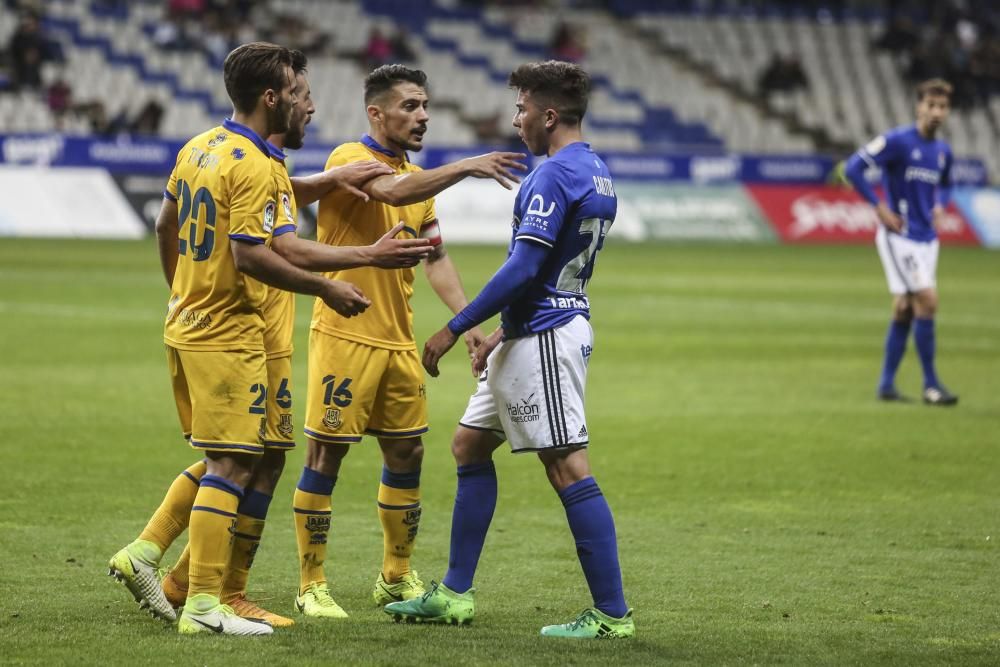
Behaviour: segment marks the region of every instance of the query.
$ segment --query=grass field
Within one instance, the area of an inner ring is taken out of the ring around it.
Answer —
[[[962,397],[957,409],[880,404],[873,399],[889,305],[874,248],[609,245],[601,256],[591,288],[596,338],[587,391],[592,465],[616,515],[627,598],[635,609],[638,637],[626,643],[566,643],[537,637],[539,626],[570,619],[590,602],[561,507],[534,458],[499,455],[500,502],[477,578],[479,617],[468,628],[397,626],[368,602],[381,557],[381,536],[374,503],[380,467],[376,448],[369,441],[347,459],[335,493],[329,574],[336,599],[353,615],[347,622],[304,621],[267,639],[183,638],[139,612],[124,590],[105,576],[108,557],[138,533],[172,478],[195,458],[180,439],[160,339],[166,296],[152,242],[0,241],[0,465],[4,479],[0,520],[0,664],[496,664],[523,665],[643,664],[997,664],[1000,643],[1000,254],[947,247],[942,254],[939,367],[943,380]],[[447,357],[442,377],[429,382],[431,421],[423,478],[424,516],[415,563],[427,582],[445,571],[455,475],[447,444],[473,384],[459,353]],[[297,571],[290,501],[304,455],[301,448],[290,456],[251,579],[251,592],[276,611],[291,615]],[[470,293],[478,289],[502,259],[501,248],[452,248]],[[438,328],[447,316],[421,277],[415,300],[419,341]],[[295,371],[299,405],[304,397],[308,301],[299,301]],[[916,395],[921,378],[911,345],[900,376],[899,388]]]

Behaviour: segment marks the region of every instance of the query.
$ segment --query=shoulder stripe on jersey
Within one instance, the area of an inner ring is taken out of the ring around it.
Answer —
[[[527,234],[520,234],[515,236],[515,240],[519,240],[523,239],[533,241],[551,248],[554,247],[554,244],[546,240],[539,237]]]
[[[273,230],[272,236],[279,236],[289,232],[294,232],[296,229],[296,225],[292,224],[287,224],[279,227]]]
[[[265,243],[265,239],[243,234],[229,234],[230,239],[242,241],[255,244],[261,244]]]
[[[555,394],[557,399],[559,414],[559,419],[556,425],[561,428],[562,434],[562,443],[569,443],[569,438],[567,430],[559,370],[559,364],[556,347],[555,335],[555,329],[550,329],[545,334],[548,339],[551,367],[555,382]]]
[[[858,154],[861,159],[872,168],[877,168],[877,165],[872,158],[868,155],[867,151],[863,150],[858,151]]]

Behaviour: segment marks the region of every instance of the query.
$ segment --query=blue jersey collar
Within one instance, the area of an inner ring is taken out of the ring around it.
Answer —
[[[265,141],[267,149],[271,157],[283,163],[286,158],[286,154],[280,149],[269,141]]]
[[[258,135],[255,131],[244,125],[227,118],[223,122],[223,127],[227,130],[243,136],[253,142],[266,156],[271,156],[272,152],[269,149],[270,144]]]
[[[398,155],[391,150],[385,147],[379,143],[367,133],[364,133],[361,138],[361,143],[370,149],[396,159],[401,159]],[[403,160],[408,161],[408,156],[404,151],[402,158]]]

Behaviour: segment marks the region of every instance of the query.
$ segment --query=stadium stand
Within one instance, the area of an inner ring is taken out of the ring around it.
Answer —
[[[164,111],[158,134],[180,138],[227,115],[230,107],[218,76],[209,76],[230,46],[248,36],[273,37],[275,25],[297,25],[296,38],[309,45],[312,91],[319,110],[311,132],[328,144],[359,134],[367,125],[359,99],[367,44],[373,29],[389,36],[403,34],[413,63],[429,72],[432,87],[435,142],[458,147],[510,141],[511,96],[505,76],[517,63],[551,56],[553,35],[570,27],[579,37],[579,56],[595,79],[588,131],[596,147],[604,150],[844,154],[883,129],[912,120],[912,96],[899,55],[873,46],[886,31],[885,11],[817,13],[811,3],[755,3],[769,11],[748,10],[745,3],[614,0],[606,2],[518,3],[460,2],[456,0],[276,0],[248,4],[245,15],[200,20],[177,16],[163,0],[128,2],[50,0],[40,4],[45,32],[62,56],[41,66],[43,92],[61,79],[72,91],[68,113],[38,91],[0,92],[0,124],[5,132],[62,131],[69,134],[116,133],[151,100]],[[946,130],[957,155],[981,154],[994,175],[1000,167],[997,151],[981,151],[1000,140],[1000,95],[986,103],[956,110]],[[801,89],[760,94],[760,75],[778,53],[799,66],[806,85]],[[0,5],[0,43],[8,44],[18,24],[17,2]]]

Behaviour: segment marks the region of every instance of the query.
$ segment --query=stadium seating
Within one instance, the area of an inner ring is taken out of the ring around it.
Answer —
[[[553,30],[564,20],[583,30],[588,51],[583,63],[595,80],[587,131],[596,147],[607,150],[799,153],[850,150],[883,129],[912,120],[911,95],[891,55],[871,51],[870,43],[883,27],[875,18],[818,21],[803,15],[702,14],[683,9],[692,3],[616,0],[611,6],[632,16],[614,19],[606,10],[511,7],[499,2],[480,8],[450,0],[270,0],[261,16],[302,15],[331,43],[330,53],[361,53],[372,27],[390,35],[404,25],[419,66],[429,72],[434,109],[432,120],[435,143],[459,147],[477,144],[476,125],[493,117],[503,133],[508,131],[513,98],[505,77],[520,62],[546,57]],[[213,59],[202,51],[166,50],[156,43],[165,3],[158,0],[131,2],[107,11],[102,5],[66,0],[44,2],[46,31],[63,45],[65,64],[46,64],[42,76],[47,84],[60,75],[71,83],[75,100],[101,99],[110,114],[134,112],[152,98],[166,109],[160,134],[178,138],[217,122],[229,112],[229,104]],[[356,136],[367,126],[360,94],[364,70],[353,60],[324,54],[310,59],[311,83],[318,111],[310,132],[325,144]],[[998,143],[999,98],[991,106],[955,113],[946,130],[957,155],[971,155]],[[36,94],[0,94],[0,122],[7,132],[39,131],[57,128],[56,120]],[[760,98],[756,91],[759,74],[776,51],[797,57],[809,81],[808,90]],[[0,5],[0,42],[7,42],[17,21],[12,10]],[[68,133],[87,133],[86,121],[68,116],[59,128]],[[1000,158],[992,151],[982,155],[996,174]]]

